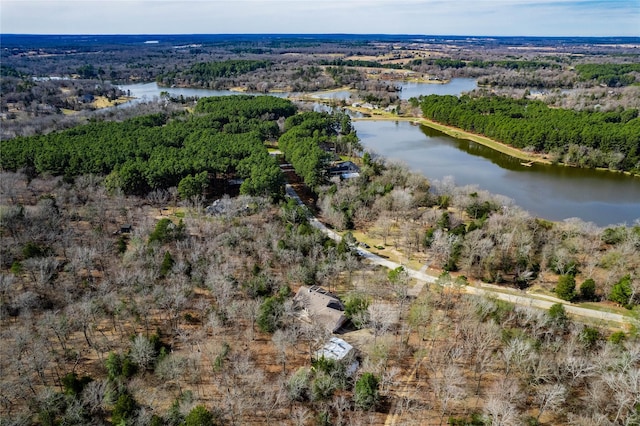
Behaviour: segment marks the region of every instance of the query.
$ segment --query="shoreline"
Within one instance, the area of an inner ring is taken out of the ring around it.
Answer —
[[[421,124],[429,127],[455,138],[469,140],[477,143],[514,158],[521,160],[523,167],[528,167],[535,163],[549,165],[555,164],[559,166],[581,168],[561,162],[553,163],[550,159],[546,158],[548,154],[532,154],[492,139],[482,135],[472,133],[456,127],[441,124],[431,120],[422,117],[404,116],[394,116],[379,110],[364,110],[351,107],[346,107],[350,110],[371,115],[367,117],[352,118],[353,121],[381,120],[390,121],[407,121],[413,124]],[[640,174],[627,171],[597,167],[590,169],[598,171],[623,174],[631,177],[640,178]]]
[[[428,119],[418,117],[417,122],[423,124],[440,131],[450,136],[458,138],[470,140],[495,150],[502,153],[518,159],[523,160],[529,163],[552,164],[552,161],[545,157],[545,154],[532,154],[478,134],[471,133],[455,127],[444,125]]]
[[[481,135],[471,133],[455,127],[444,125],[428,119],[420,117],[396,116],[381,113],[368,117],[356,118],[352,118],[353,121],[379,120],[396,121],[406,121],[415,124],[421,124],[429,127],[456,138],[470,140],[510,156],[529,163],[552,164],[550,160],[543,157],[543,154],[531,154]],[[358,112],[370,114],[370,111],[365,111],[358,109],[348,108]]]

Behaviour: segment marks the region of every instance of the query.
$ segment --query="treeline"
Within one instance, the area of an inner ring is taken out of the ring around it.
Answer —
[[[474,133],[478,133],[518,148],[539,152],[554,153],[560,157],[565,156],[565,161],[583,167],[603,167],[635,172],[640,171],[640,121],[637,108],[613,112],[574,111],[547,107],[543,102],[523,99],[514,99],[503,97],[487,97],[479,98],[431,95],[421,98],[421,108],[425,117],[444,124],[455,126]]]
[[[359,60],[333,59],[335,60],[326,60],[320,61],[320,65],[339,66],[357,67],[378,68],[399,69],[403,69],[403,66],[400,64],[383,64],[377,61]]]
[[[467,67],[483,68],[496,67],[514,70],[555,69],[561,69],[560,64],[542,61],[520,60],[464,60],[448,58],[439,58],[437,59],[420,59],[414,60],[410,63],[415,66],[424,65],[434,65],[444,69],[453,68],[457,69]]]
[[[106,181],[111,188],[119,188],[128,194],[145,194],[152,190],[176,186],[189,187],[196,175],[206,173],[245,178],[240,191],[249,194],[279,194],[282,190],[282,178],[278,165],[268,154],[263,141],[279,137],[279,127],[275,120],[295,114],[295,108],[289,101],[272,97],[238,96],[200,99],[194,115],[177,114],[172,117],[162,114],[154,114],[118,122],[97,122],[62,132],[26,138],[17,138],[2,142],[1,167],[6,170],[26,169],[34,173],[60,175],[70,179],[83,174],[108,175]],[[182,196],[187,197],[199,194],[188,191]],[[185,177],[189,182],[180,185]]]
[[[637,79],[632,73],[636,73],[640,72],[640,64],[579,64],[575,66],[575,70],[583,81],[593,80],[597,80],[598,83],[605,84],[610,87],[625,86],[635,83]]]
[[[196,112],[208,113],[221,119],[237,117],[256,119],[261,119],[267,117],[268,121],[279,117],[288,117],[295,114],[296,110],[295,106],[288,100],[276,97],[266,96],[237,95],[229,97],[228,96],[201,98],[196,106]]]
[[[156,79],[159,83],[167,84],[186,79],[202,83],[221,78],[229,78],[248,73],[262,68],[266,68],[271,65],[271,62],[266,60],[226,60],[218,62],[203,62],[195,64],[183,72],[175,71],[159,75]]]

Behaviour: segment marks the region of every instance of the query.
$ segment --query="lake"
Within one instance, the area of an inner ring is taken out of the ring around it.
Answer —
[[[120,89],[125,91],[135,98],[134,102],[149,101],[159,97],[160,93],[164,91],[175,97],[183,96],[188,97],[225,96],[241,94],[241,92],[226,90],[216,90],[192,88],[166,87],[160,87],[154,82],[150,83],[123,85],[119,86]],[[400,99],[407,100],[412,97],[416,97],[423,95],[437,94],[441,95],[450,94],[458,95],[463,92],[474,90],[477,86],[475,79],[467,78],[456,78],[445,84],[424,83],[410,82],[389,82],[403,88],[399,93]],[[313,98],[338,100],[347,99],[351,96],[352,92],[345,90],[319,92],[311,95]],[[268,95],[280,97],[287,97],[297,93],[282,92],[268,93]],[[249,93],[247,94],[264,95],[263,93]]]
[[[530,167],[523,166],[520,160],[495,151],[485,146],[468,140],[454,138],[426,126],[417,126],[405,121],[378,121],[360,120],[353,123],[364,147],[389,159],[400,161],[413,170],[420,172],[432,180],[440,180],[450,176],[458,186],[473,185],[495,194],[500,194],[513,199],[516,204],[534,215],[552,220],[562,220],[574,217],[603,226],[622,223],[630,225],[640,217],[640,179],[617,173],[550,165],[534,164]]]
[[[509,197],[518,205],[533,215],[553,220],[562,220],[574,217],[603,226],[622,223],[631,224],[640,217],[640,179],[616,173],[539,164],[528,167],[522,166],[519,160],[494,151],[484,146],[467,140],[454,138],[425,126],[416,126],[404,121],[353,121],[364,147],[390,159],[401,161],[413,170],[419,171],[432,180],[441,180],[450,175],[457,185],[475,185],[480,189]],[[395,83],[403,87],[399,96],[403,99],[431,94],[456,95],[473,89],[477,86],[474,79],[454,79],[446,84],[410,83]],[[154,83],[121,86],[139,101],[156,99],[163,90],[174,96],[225,96],[239,93],[226,90],[215,90],[184,88],[161,88]],[[348,99],[350,91],[339,91],[316,94],[319,98]],[[273,96],[286,97],[290,93],[274,93]],[[322,104],[318,104],[315,109],[323,109]]]

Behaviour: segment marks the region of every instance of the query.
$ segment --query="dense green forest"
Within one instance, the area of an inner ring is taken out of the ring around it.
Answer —
[[[451,125],[471,132],[478,133],[519,148],[537,152],[553,153],[567,163],[583,167],[601,167],[636,172],[640,171],[640,120],[637,109],[630,109],[613,112],[577,111],[548,107],[542,102],[523,99],[518,100],[504,97],[487,97],[479,98],[431,95],[421,98],[421,108],[425,117],[447,125]]]
[[[600,84],[605,84],[610,87],[623,86],[629,85],[636,82],[636,77],[631,73],[635,72],[636,73],[640,72],[640,64],[579,64],[574,67],[582,80],[597,80]]]
[[[263,141],[278,138],[279,128],[275,120],[292,115],[296,110],[290,101],[272,97],[233,96],[201,99],[196,107],[196,114],[180,114],[170,117],[164,114],[154,114],[118,122],[97,122],[65,131],[26,138],[17,138],[2,142],[2,156],[0,163],[4,170],[28,169],[36,173],[48,173],[72,178],[84,174],[107,175],[107,184],[128,194],[145,194],[151,190],[168,188],[174,186],[189,188],[196,176],[203,172],[245,178],[240,191],[249,194],[279,194],[282,190],[282,178],[278,165],[268,154]],[[199,194],[187,191],[183,195],[187,197]]]
[[[325,171],[327,163],[331,160],[331,155],[322,146],[335,149],[337,153],[346,152],[360,147],[357,137],[351,126],[349,117],[345,114],[333,114],[314,112],[308,112],[289,117],[285,122],[285,133],[279,138],[279,146],[287,160],[291,162],[298,175],[302,177],[304,181],[309,187],[314,188],[326,181]]]

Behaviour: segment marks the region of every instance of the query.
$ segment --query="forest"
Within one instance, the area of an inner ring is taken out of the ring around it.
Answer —
[[[252,60],[228,60],[223,61],[204,63],[198,63],[193,65],[188,69],[181,72],[176,72],[161,74],[156,77],[156,81],[160,84],[167,86],[176,85],[184,85],[188,87],[202,86],[207,87],[208,83],[220,78],[229,78],[234,77],[260,69],[268,67],[271,63],[268,61]]]
[[[133,118],[122,122],[96,122],[61,132],[25,138],[16,138],[2,142],[1,167],[6,170],[30,169],[37,174],[47,173],[64,176],[68,179],[87,174],[106,175],[105,183],[109,188],[122,190],[126,194],[145,194],[153,190],[174,187],[182,188],[197,175],[204,173],[227,179],[234,177],[245,179],[241,187],[242,193],[276,195],[282,193],[282,177],[277,164],[268,154],[264,141],[277,139],[280,131],[276,120],[295,114],[295,108],[290,101],[272,97],[237,96],[201,99],[195,107],[196,114],[178,114],[172,117],[160,113]],[[201,190],[186,197],[202,195]]]
[[[460,97],[431,95],[421,98],[419,102],[424,116],[435,121],[487,136],[498,141],[529,151],[550,154],[567,164],[582,167],[599,167],[638,173],[640,169],[640,121],[637,108],[612,112],[586,111],[575,111],[548,107],[541,101],[519,100],[502,97],[476,97],[464,96]]]
[[[606,110],[636,106],[638,97],[637,74],[638,53],[632,48],[635,39],[525,38],[514,37],[494,38],[436,37],[421,41],[400,35],[334,35],[296,36],[240,35],[227,37],[212,35],[157,35],[158,43],[145,44],[144,36],[98,36],[88,41],[72,36],[42,37],[0,34],[2,41],[0,79],[1,86],[0,111],[3,115],[2,138],[39,132],[44,125],[59,127],[69,119],[70,111],[90,111],[100,108],[93,102],[86,102],[85,95],[104,96],[112,102],[122,96],[116,89],[117,84],[157,81],[161,84],[226,89],[232,88],[263,93],[274,91],[306,92],[348,86],[362,98],[369,95],[385,100],[389,85],[372,86],[371,75],[388,75],[394,71],[411,72],[413,77],[445,81],[455,77],[470,77],[509,96],[520,97],[526,89],[575,89],[572,93],[555,92],[544,95],[544,101],[552,105],[579,109],[592,108],[597,105]],[[392,97],[391,103],[399,103],[398,97]]]
[[[637,81],[636,75],[640,70],[640,64],[627,63],[629,64],[580,64],[576,65],[576,70],[582,80],[595,80],[599,83],[604,84],[610,87],[630,85]]]
[[[288,424],[496,424],[633,424],[640,416],[637,387],[638,339],[632,315],[627,317],[631,326],[573,319],[564,309],[565,302],[636,312],[639,301],[640,226],[599,229],[577,221],[556,224],[535,218],[489,193],[429,180],[398,165],[365,153],[359,178],[343,180],[308,170],[326,167],[330,159],[320,147],[334,146],[337,154],[350,152],[343,139],[353,138],[348,115],[295,111],[289,101],[270,97],[239,96],[202,98],[192,113],[146,115],[120,122],[96,123],[38,139],[42,144],[21,144],[34,165],[2,172],[2,304],[2,370],[17,372],[2,377],[2,424],[142,424],[159,425],[277,423]],[[242,164],[267,161],[265,145],[275,142],[300,175],[289,182],[318,201],[307,208],[281,198],[281,186],[219,198],[211,215],[204,212],[208,172],[247,168]],[[323,323],[301,321],[293,296],[302,285],[320,285],[340,295],[349,321],[339,335],[356,346],[360,368],[354,377],[346,374],[345,365],[312,357],[329,336]],[[182,179],[146,181],[150,168],[142,174],[148,193],[128,192],[109,183],[130,159],[165,157],[173,165],[182,150],[203,163]],[[85,144],[103,145],[96,129],[133,142],[121,158],[102,155],[112,166],[93,172],[74,168],[74,161],[59,169],[37,168],[47,163],[37,156],[57,150],[82,151]],[[408,268],[428,261],[438,280],[426,285],[411,279],[403,267],[389,271],[359,260],[354,234],[387,258],[403,259]],[[465,293],[464,288],[485,282],[506,290],[544,295],[558,301],[549,312]],[[334,242],[309,224],[310,210],[344,237]],[[145,139],[145,131],[166,131]]]
[[[70,36],[51,37],[38,44],[31,37],[2,38],[2,137],[0,153],[0,425],[235,425],[258,424],[313,425],[632,425],[640,423],[640,223],[600,227],[577,219],[555,222],[533,217],[503,196],[428,178],[364,150],[345,111],[318,112],[304,102],[269,96],[243,95],[194,99],[165,97],[125,108],[68,107],[86,93],[117,99],[117,82],[153,81],[159,76],[196,76],[210,87],[234,87],[265,92],[286,87],[310,91],[347,85],[362,99],[399,105],[402,110],[459,126],[490,133],[569,164],[637,171],[639,167],[637,86],[601,87],[600,76],[636,75],[625,68],[585,68],[583,78],[578,64],[631,63],[638,54],[581,39],[535,40],[515,38],[471,39],[452,37],[416,41],[414,37],[326,35],[314,38],[247,36],[159,36],[160,43],[146,46],[138,36],[106,36],[81,46]],[[414,106],[398,98],[395,85],[374,76],[398,70],[443,79],[466,75],[502,83],[462,97],[424,97]],[[316,285],[336,297],[347,321],[334,335],[317,315],[306,313],[296,293]],[[345,363],[317,356],[330,337],[339,337],[356,349]],[[347,158],[358,165],[359,173],[349,178],[329,176],[327,168]],[[576,88],[577,92],[533,95],[524,91],[545,85]],[[364,259],[367,252],[395,266],[391,269]],[[64,79],[42,80],[32,77],[59,74]],[[360,367],[352,374],[346,368],[354,359]]]

